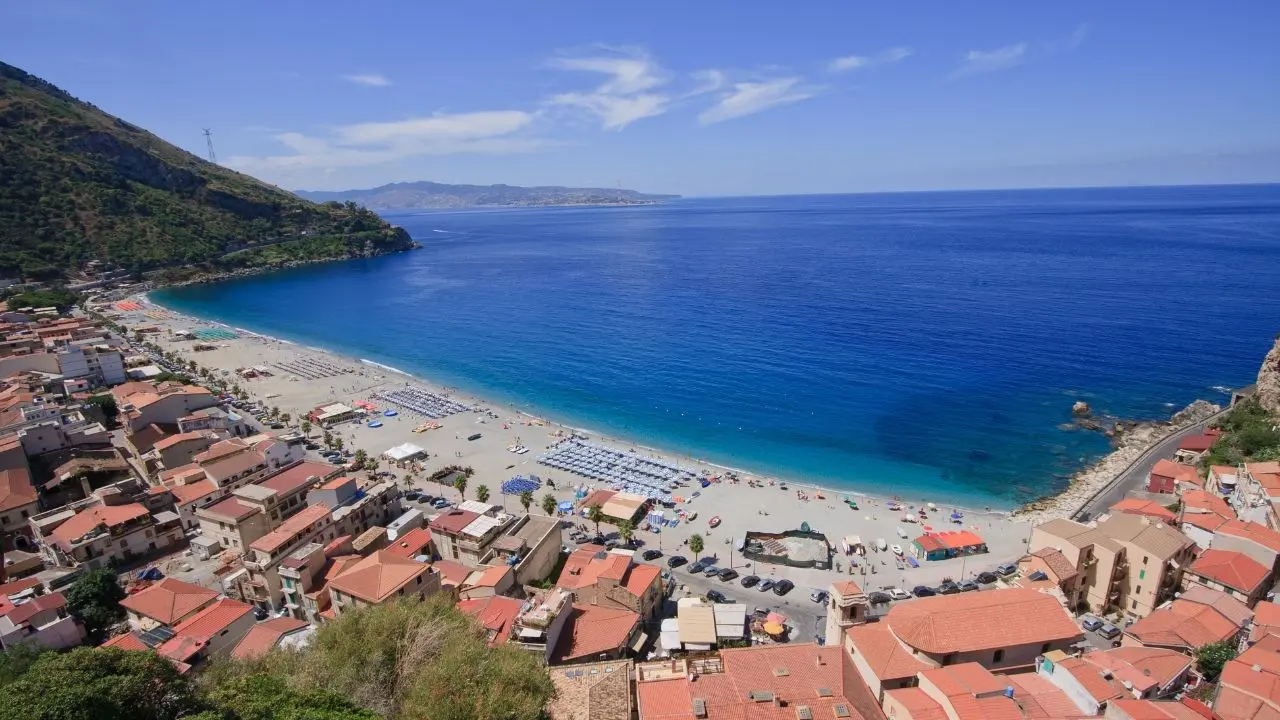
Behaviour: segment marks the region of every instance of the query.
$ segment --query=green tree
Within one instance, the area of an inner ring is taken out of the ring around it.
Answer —
[[[356,450],[353,458],[355,466],[358,468],[364,468],[369,459],[367,452],[362,448]]]
[[[323,444],[327,447],[331,447],[333,443],[334,438],[330,430],[325,429],[323,435]]]
[[[541,503],[541,507],[548,516],[553,515],[556,511],[558,504],[556,498],[552,493],[548,492],[543,497]]]
[[[634,536],[635,526],[633,522],[629,520],[621,520],[617,525],[618,531],[624,542],[624,543],[629,544]]]
[[[703,538],[700,534],[693,534],[688,540],[688,546],[695,556],[693,560],[697,563],[700,553],[704,550],[705,546]]]
[[[482,484],[477,486],[475,494],[478,501],[482,503],[488,502],[490,496],[490,492],[487,485]]]
[[[6,686],[22,677],[36,660],[43,654],[49,651],[34,643],[19,642],[0,652],[0,687]]]
[[[129,651],[112,648],[80,647],[68,653],[45,653],[38,658],[21,678],[0,689],[0,719],[36,718],[53,720],[175,720],[201,710],[201,704],[194,689],[171,662],[156,653]]]
[[[378,720],[379,716],[342,696],[323,689],[300,691],[290,688],[283,678],[262,672],[229,678],[212,688],[207,699],[223,716],[239,720]]]
[[[105,417],[112,420],[117,416],[119,412],[117,404],[113,396],[108,393],[92,396],[86,400],[86,404],[96,406],[100,408]]]
[[[292,418],[291,414],[286,412],[281,414],[280,418],[282,423],[288,424]]]
[[[465,490],[468,483],[467,478],[468,476],[464,473],[460,473],[454,476],[453,485],[454,487],[459,493],[461,500],[465,500]]]
[[[337,437],[334,439],[333,446],[335,450],[342,451],[344,447],[344,442],[341,437]]]
[[[526,491],[521,492],[519,495],[519,501],[525,512],[527,514],[534,501],[534,495],[532,491]]]
[[[591,505],[588,510],[587,519],[595,524],[596,535],[600,533],[599,526],[604,519],[604,515],[600,505]]]
[[[100,642],[109,627],[124,618],[126,612],[119,602],[127,596],[111,569],[105,568],[83,572],[72,584],[65,593],[68,610],[71,615],[83,623],[87,634],[92,642]]]
[[[379,716],[397,720],[464,720],[498,718],[506,720],[542,720],[547,701],[555,694],[548,675],[535,656],[507,644],[489,648],[487,633],[472,619],[457,611],[447,593],[438,593],[424,600],[404,599],[386,605],[345,610],[340,617],[323,625],[303,651],[275,651],[250,662],[230,661],[206,673],[213,699],[239,675],[266,674],[284,679],[286,686],[299,693],[326,691],[346,699]]]
[[[1201,646],[1193,653],[1199,670],[1206,678],[1216,679],[1222,671],[1226,664],[1235,658],[1238,653],[1236,645],[1230,641],[1220,641]]]
[[[304,435],[308,436],[312,428],[312,423],[308,420],[303,420],[300,425],[300,428],[304,434]]]

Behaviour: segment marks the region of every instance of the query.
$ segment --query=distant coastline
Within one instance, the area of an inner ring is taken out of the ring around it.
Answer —
[[[680,196],[661,194],[649,194],[627,189],[579,188],[556,186],[521,187],[501,184],[486,186],[423,182],[394,183],[373,188],[336,191],[295,191],[298,196],[319,203],[353,203],[375,211],[395,212],[432,209],[568,207],[654,205]]]

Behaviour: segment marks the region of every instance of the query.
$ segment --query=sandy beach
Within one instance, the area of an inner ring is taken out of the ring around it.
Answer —
[[[500,485],[514,476],[534,474],[554,481],[557,489],[539,489],[532,512],[539,513],[541,498],[550,490],[558,500],[573,500],[574,488],[605,488],[607,484],[537,463],[552,444],[575,432],[614,449],[660,458],[700,474],[722,478],[676,509],[699,513],[697,519],[656,534],[638,530],[636,538],[669,554],[695,532],[706,537],[705,556],[730,556],[731,542],[749,530],[774,532],[798,528],[804,522],[825,533],[835,546],[845,535],[858,535],[868,544],[878,538],[906,547],[922,532],[920,524],[902,522],[903,513],[888,510],[890,498],[818,487],[793,479],[770,486],[770,478],[737,469],[738,483],[725,480],[726,468],[540,419],[505,406],[379,365],[183,315],[154,305],[143,296],[131,298],[142,305],[139,310],[112,310],[126,326],[155,325],[162,331],[149,338],[162,347],[228,377],[239,368],[261,366],[271,369],[272,375],[235,381],[253,400],[291,414],[294,425],[313,408],[335,402],[369,402],[379,410],[396,409],[395,417],[380,416],[381,428],[350,421],[332,429],[348,449],[362,448],[372,457],[408,441],[428,450],[419,478],[448,465],[470,466],[476,471],[465,492],[473,500],[477,486],[488,486],[492,502],[519,511],[518,498],[501,496]],[[1005,513],[958,508],[940,501],[926,522],[937,530],[969,528],[987,541],[990,553],[943,561],[921,562],[921,567],[897,571],[888,553],[873,554],[857,569],[865,574],[874,565],[879,578],[865,580],[868,586],[936,584],[946,577],[961,579],[1021,557],[1032,526]],[[483,410],[460,413],[438,420],[441,428],[418,433],[412,431],[427,419],[376,397],[376,392],[410,385],[420,387]],[[175,339],[171,330],[230,329],[240,337],[202,341],[216,349],[195,352],[192,341]],[[783,573],[801,585],[824,587],[839,576],[835,571],[785,569]],[[280,367],[302,360],[328,364],[338,372],[321,378],[303,378]],[[458,492],[419,480],[422,490],[457,501]],[[922,505],[908,487],[900,489],[904,504]],[[960,524],[951,524],[947,518],[956,509],[965,516]],[[530,448],[526,454],[514,454],[507,449],[518,443]],[[842,500],[854,499],[861,508],[854,512]],[[708,527],[712,515],[723,521],[715,530]],[[762,565],[756,570],[763,576],[776,573]],[[323,431],[312,428],[311,435],[318,438]]]

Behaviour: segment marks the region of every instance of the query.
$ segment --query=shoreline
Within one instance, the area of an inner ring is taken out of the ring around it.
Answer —
[[[874,502],[933,503],[980,516],[1016,519],[1025,505],[1007,508],[985,507],[970,507],[967,503],[924,498],[913,499],[906,496],[860,489],[828,487],[800,477],[775,473],[767,473],[734,466],[670,449],[647,444],[568,421],[554,420],[534,409],[523,408],[511,401],[491,399],[469,389],[447,386],[430,378],[370,359],[346,354],[339,350],[309,345],[230,325],[217,320],[203,318],[170,308],[151,298],[150,293],[162,287],[130,297],[145,308],[155,308],[193,324],[206,324],[238,332],[251,339],[285,344],[292,349],[305,350],[339,360],[394,374],[435,391],[446,390],[459,395],[466,395],[472,403],[499,408],[532,421],[538,421],[562,430],[585,435],[591,439],[610,446],[642,450],[683,465],[691,465],[735,473],[744,479],[752,478],[764,481],[774,480],[780,485],[838,497],[847,496]],[[199,354],[187,354],[198,361]]]

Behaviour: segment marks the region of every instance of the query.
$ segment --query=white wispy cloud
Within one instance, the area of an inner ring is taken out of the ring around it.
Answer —
[[[519,110],[499,110],[466,113],[440,114],[394,121],[365,122],[337,127],[323,137],[294,132],[278,133],[272,137],[291,153],[261,156],[239,156],[228,159],[229,166],[249,172],[271,172],[283,169],[348,167],[377,165],[415,156],[457,154],[508,154],[534,152],[553,145],[552,141],[526,134],[537,118],[536,113]]]
[[[903,46],[896,46],[870,56],[854,55],[836,58],[829,63],[828,68],[829,72],[845,72],[867,68],[879,65],[885,65],[898,62],[911,56],[914,52],[912,48]]]
[[[698,115],[698,121],[704,126],[757,113],[767,109],[806,100],[814,96],[817,90],[802,86],[802,79],[798,77],[787,77],[764,81],[734,83],[727,92],[721,93],[718,102]]]
[[[954,76],[970,75],[1008,69],[1020,65],[1025,59],[1027,52],[1027,45],[1024,41],[992,50],[972,50],[965,54],[962,66],[954,72]]]
[[[342,79],[352,83],[374,87],[384,87],[392,85],[391,81],[383,75],[374,73],[368,74],[347,74],[342,76]]]
[[[549,66],[563,70],[595,73],[606,75],[607,79],[592,90],[560,93],[546,101],[549,105],[577,108],[587,111],[598,119],[605,130],[620,130],[638,120],[662,114],[668,109],[671,99],[667,93],[655,91],[669,82],[667,73],[642,50],[631,48],[613,48],[602,46],[595,48],[601,53],[592,56],[564,57],[553,59]]]

